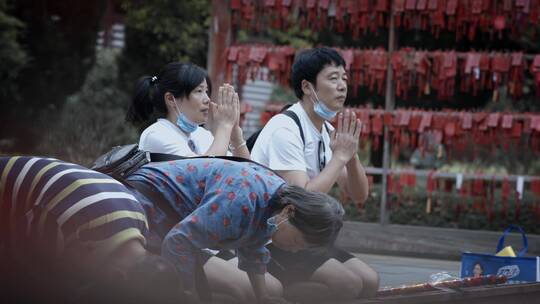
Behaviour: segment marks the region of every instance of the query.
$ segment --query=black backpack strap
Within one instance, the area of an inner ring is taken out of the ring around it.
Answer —
[[[328,126],[328,122],[326,121],[323,122],[324,127],[329,135],[330,135],[331,131],[330,132],[330,127]]]
[[[158,162],[169,161],[189,159],[211,158],[215,158],[224,159],[237,162],[252,162],[258,164],[262,166],[262,165],[253,161],[252,160],[241,157],[235,156],[181,156],[172,154],[160,153],[150,153],[150,162]]]
[[[297,115],[297,114],[290,110],[287,110],[294,104],[288,104],[283,107],[277,115],[282,114],[284,114],[292,119],[296,124],[299,127],[301,139],[305,147],[305,140],[303,130],[299,119]],[[246,140],[246,145],[249,151],[251,152],[257,140],[257,139],[264,128],[265,127],[263,127],[249,136]]]
[[[302,126],[301,125],[299,118],[296,113],[290,110],[287,110],[281,113],[282,114],[286,115],[289,117],[294,120],[299,129],[301,138],[304,145],[305,147],[305,139]]]
[[[161,153],[151,153],[149,154],[150,162],[158,162],[169,161],[180,160],[190,158],[188,157],[171,154]]]
[[[262,166],[262,165],[253,161],[252,160],[241,157],[235,156],[181,156],[173,154],[159,153],[150,153],[150,162],[158,162],[169,161],[189,159],[211,158],[215,158],[224,159],[237,162],[252,162],[258,164]]]
[[[171,154],[157,153],[149,153],[150,161],[151,162],[174,161],[174,160],[197,159],[221,159],[228,160],[236,162],[249,162],[255,164],[268,170],[281,177],[276,171],[264,165],[249,159],[241,157],[233,156],[199,156],[185,157]]]
[[[284,114],[288,116],[294,120],[299,129],[301,138],[304,145],[305,145],[305,139],[303,129],[301,124],[299,118],[296,113],[290,110],[287,110],[282,112],[279,114]],[[325,122],[323,124],[328,134],[330,134],[330,128],[327,121],[323,121]]]
[[[254,146],[257,139],[261,132],[262,132],[263,128],[261,128],[249,136],[246,140],[246,145],[249,151],[251,152]]]

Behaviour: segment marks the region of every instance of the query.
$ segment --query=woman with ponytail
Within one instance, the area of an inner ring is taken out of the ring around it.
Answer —
[[[157,76],[144,76],[139,79],[135,86],[132,104],[126,116],[127,120],[138,126],[147,124],[154,119],[158,119],[142,132],[139,143],[139,147],[144,150],[156,153],[165,153],[183,156],[214,155],[226,155],[229,151],[235,156],[249,158],[249,152],[246,148],[242,130],[239,125],[240,108],[238,95],[232,86],[225,84],[220,87],[216,104],[209,99],[211,88],[211,82],[205,70],[191,63],[185,63],[173,62],[166,65]],[[200,126],[204,124],[209,130]]]
[[[148,152],[172,154],[183,156],[197,156],[210,155],[221,156],[229,154],[246,158],[250,158],[239,122],[240,113],[239,98],[233,87],[227,84],[220,85],[216,103],[210,101],[211,83],[205,70],[193,64],[174,62],[166,65],[157,76],[141,76],[134,88],[134,97],[125,119],[137,126],[146,126],[140,137],[139,148]],[[250,282],[246,274],[237,268],[235,255],[227,250],[219,251],[207,250],[214,255],[203,264],[210,285],[214,291],[237,298],[245,298],[252,293]],[[276,278],[268,277],[271,286],[279,286]],[[204,124],[208,129],[200,127]]]

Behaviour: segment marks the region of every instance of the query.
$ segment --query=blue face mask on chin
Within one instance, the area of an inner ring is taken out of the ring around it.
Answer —
[[[270,232],[270,234],[272,234],[276,232],[279,226],[280,225],[286,221],[288,221],[288,218],[287,218],[283,220],[278,223],[276,221],[276,216],[271,216],[267,221],[267,226]]]
[[[188,134],[193,132],[198,128],[198,124],[197,124],[193,122],[189,119],[181,112],[179,110],[176,104],[176,99],[174,99],[175,104],[175,108],[178,114],[176,122],[176,124],[183,132],[188,133]]]
[[[191,133],[195,131],[198,127],[198,124],[195,123],[190,120],[182,113],[181,112],[178,116],[176,123],[179,128],[186,133]]]
[[[328,108],[318,97],[313,88],[314,87],[310,87],[315,96],[316,100],[315,102],[314,100],[314,112],[322,118],[328,121],[332,120],[336,115],[339,111],[333,111]]]

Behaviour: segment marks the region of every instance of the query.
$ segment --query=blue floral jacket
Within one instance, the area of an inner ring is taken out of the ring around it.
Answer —
[[[160,254],[174,263],[187,285],[191,285],[193,276],[195,254],[202,249],[236,249],[239,260],[239,268],[245,271],[264,274],[271,255],[265,247],[276,228],[272,221],[268,221],[275,209],[272,198],[279,189],[285,183],[283,179],[264,167],[250,162],[233,162],[228,160],[207,158],[194,158],[183,160],[147,164],[130,177],[129,180],[145,182],[162,192],[178,216],[178,224],[164,237]],[[155,206],[146,209],[150,221],[158,225],[166,215]]]

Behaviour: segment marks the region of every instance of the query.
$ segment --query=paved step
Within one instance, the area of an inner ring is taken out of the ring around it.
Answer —
[[[443,272],[445,272],[454,277],[459,277],[460,273],[460,267],[461,263],[458,261],[453,261],[434,259],[415,258],[385,255],[363,254],[355,254],[355,256],[370,266],[379,273],[380,279],[380,284],[381,288],[386,287],[397,287],[403,285],[415,284],[428,282],[431,275]]]
[[[485,231],[402,225],[388,225],[382,226],[377,223],[349,222],[345,223],[337,241],[337,245],[354,252],[383,254],[452,260],[459,260],[462,252],[494,253],[502,232]],[[540,256],[540,235],[527,235],[529,246],[528,255]],[[513,247],[516,252],[522,248],[522,239],[520,234],[512,233],[506,239],[505,244]]]

